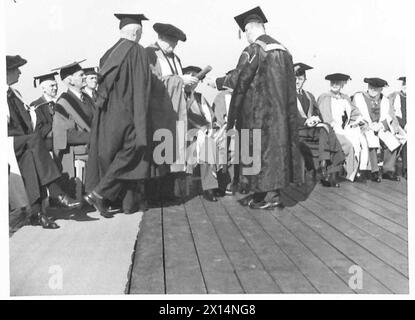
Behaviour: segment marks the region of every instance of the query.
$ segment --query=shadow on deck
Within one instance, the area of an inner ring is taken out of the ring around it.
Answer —
[[[407,196],[406,181],[358,184],[344,181],[339,189],[323,187],[310,181],[302,187],[290,187],[282,193],[286,208],[279,210],[252,210],[239,204],[240,196],[221,198],[218,203],[207,202],[200,196],[192,196],[183,204],[151,209],[144,213],[136,244],[127,290],[131,294],[265,293],[409,293],[408,270]]]

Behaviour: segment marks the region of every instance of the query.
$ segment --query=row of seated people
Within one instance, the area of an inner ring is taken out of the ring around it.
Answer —
[[[382,91],[388,84],[385,80],[378,78],[365,78],[363,82],[367,84],[367,90],[355,93],[351,98],[341,92],[347,81],[351,80],[350,76],[339,73],[328,75],[325,79],[330,81],[330,91],[323,94],[316,100],[311,93],[303,89],[306,78],[306,71],[313,68],[303,63],[294,64],[296,78],[298,106],[300,116],[299,125],[299,131],[300,147],[305,159],[307,169],[321,170],[323,175],[322,182],[325,186],[339,186],[337,179],[339,173],[345,171],[346,179],[352,181],[364,181],[370,179],[376,182],[381,182],[382,178],[396,181],[400,180],[396,168],[396,164],[399,154],[402,158],[402,175],[407,178],[406,135],[406,76],[398,79],[403,82],[401,90],[393,93],[388,97],[384,96]],[[383,166],[379,167],[379,154],[383,156]]]
[[[43,200],[50,198],[49,205],[67,208],[79,208],[82,202],[75,200],[75,187],[73,181],[75,174],[75,159],[86,159],[88,152],[89,134],[94,108],[94,99],[93,90],[97,83],[97,76],[93,69],[84,70],[76,63],[60,68],[60,77],[69,89],[57,97],[58,88],[55,78],[55,72],[33,78],[35,87],[39,85],[42,91],[42,96],[31,103],[27,103],[19,92],[12,86],[18,82],[21,73],[20,68],[28,62],[24,58],[18,56],[6,56],[7,76],[8,89],[7,93],[8,109],[8,135],[10,140],[9,163],[17,163],[18,167],[13,169],[20,173],[25,191],[25,195],[16,192],[10,196],[19,197],[24,201],[18,201],[16,206],[26,205],[30,207],[30,220],[31,224],[53,229],[58,228],[57,224],[46,216]],[[91,87],[85,90],[85,81]]]
[[[377,161],[377,151],[384,148],[383,178],[398,180],[395,171],[396,157],[400,151],[404,155],[406,151],[402,126],[406,128],[406,113],[405,80],[401,92],[392,94],[389,100],[382,96],[382,88],[387,84],[384,80],[376,78],[364,79],[368,84],[368,91],[357,93],[352,100],[340,91],[350,77],[342,74],[334,74],[326,77],[330,82],[330,92],[319,97],[317,101],[312,94],[302,89],[306,78],[305,71],[312,67],[300,63],[295,65],[299,118],[299,135],[307,169],[321,169],[323,186],[338,186],[337,175],[344,167],[347,179],[353,181],[359,173],[362,178],[364,170],[371,170],[373,180],[380,182],[379,168]],[[80,67],[79,62],[60,68],[60,77],[69,89],[56,100],[57,86],[55,79],[56,72],[34,78],[43,90],[43,96],[29,105],[25,104],[19,93],[14,88],[9,87],[8,98],[10,115],[9,124],[9,135],[14,137],[16,155],[28,193],[34,214],[33,222],[50,228],[58,226],[45,217],[39,205],[46,186],[51,197],[58,206],[76,207],[81,204],[68,196],[64,187],[68,185],[66,178],[73,178],[75,173],[74,159],[87,159],[89,135],[96,96],[95,92],[97,76],[93,69],[85,70]],[[198,128],[202,134],[215,134],[215,130],[225,127],[232,89],[217,87],[221,91],[216,98],[212,108],[194,86],[187,88],[186,94],[189,128]],[[216,201],[216,196],[213,191],[220,189],[224,194],[233,194],[233,188],[238,181],[237,166],[224,167],[200,162],[200,164],[202,184],[207,200]],[[7,56],[7,79],[9,86],[17,82],[20,72],[19,68],[27,62],[19,56]],[[37,140],[31,143],[38,149],[23,155],[19,148],[29,149],[30,143],[16,144],[23,136],[25,140]],[[394,146],[387,138],[384,132],[389,132],[400,142]],[[27,162],[26,157],[33,158],[40,157],[44,168],[35,166],[37,161],[30,159],[31,167]],[[197,67],[184,68],[184,73],[194,75],[201,69]],[[231,148],[224,152],[229,161],[233,156]],[[404,157],[404,169],[406,169],[406,157]],[[242,193],[248,192],[242,188]]]

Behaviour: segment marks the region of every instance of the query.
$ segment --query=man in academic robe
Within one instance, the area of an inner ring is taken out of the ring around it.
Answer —
[[[54,109],[57,100],[58,86],[55,77],[59,73],[55,72],[46,74],[34,77],[34,86],[37,87],[37,82],[43,94],[29,105],[35,109],[37,118],[35,131],[39,131],[42,137],[45,141],[49,150],[52,151],[53,149],[52,136],[52,125],[53,121]]]
[[[401,128],[407,133],[407,120],[406,97],[406,77],[401,77],[397,80],[402,81],[402,86],[400,91],[393,92],[388,98],[390,102],[393,111],[398,121]],[[407,144],[404,144],[401,149],[400,154],[402,158],[402,176],[407,180]]]
[[[92,123],[89,156],[86,177],[86,189],[88,193],[85,197],[86,201],[97,209],[103,216],[108,218],[113,216],[108,205],[132,188],[138,189],[139,181],[147,178],[151,154],[148,150],[150,137],[148,125],[148,109],[151,87],[151,72],[149,62],[144,49],[138,42],[141,36],[142,28],[141,21],[148,19],[142,14],[115,14],[120,21],[121,39],[103,55],[100,61],[100,74],[96,106],[97,110]],[[127,198],[123,196],[123,207],[124,213],[132,213],[124,207]]]
[[[306,168],[309,170],[321,170],[322,174],[322,185],[328,187],[339,187],[337,180],[338,172],[342,169],[345,158],[342,148],[331,126],[327,123],[323,122],[314,96],[309,92],[303,89],[304,84],[307,78],[306,71],[313,68],[303,63],[295,63],[294,68],[296,78],[297,98],[297,105],[300,117],[298,125],[299,129],[299,134],[300,148],[305,159]]]
[[[150,66],[154,76],[150,103],[151,115],[151,124],[153,133],[159,128],[167,129],[172,133],[174,140],[173,153],[175,156],[172,163],[156,166],[153,162],[151,168],[151,176],[153,179],[149,182],[147,194],[157,201],[161,198],[166,201],[179,201],[175,194],[175,180],[178,172],[186,172],[186,152],[187,112],[184,91],[184,87],[196,84],[199,80],[195,77],[189,74],[183,75],[181,61],[174,51],[179,41],[185,42],[187,38],[184,32],[171,24],[155,23],[152,28],[158,33],[158,40],[153,44],[149,45],[146,49],[149,59]],[[153,147],[156,147],[157,143],[153,143]]]
[[[21,73],[19,68],[28,62],[18,55],[16,56],[6,56],[7,74],[7,83],[9,87],[7,93],[7,100],[9,109],[8,128],[8,136],[14,138],[14,149],[19,168],[22,175],[31,210],[31,216],[30,220],[33,225],[40,225],[44,228],[55,229],[60,227],[45,215],[41,207],[41,200],[48,196],[46,189],[49,188],[50,196],[58,204],[66,208],[74,208],[79,207],[81,203],[75,201],[62,191],[59,179],[62,176],[60,171],[50,154],[44,140],[39,133],[35,131],[36,126],[35,115],[35,110],[25,103],[21,94],[11,86],[17,83]]]
[[[85,76],[85,86],[83,89],[84,93],[86,93],[92,100],[95,103],[97,99],[98,78],[98,74],[96,70],[96,68],[92,67],[88,68],[84,68]]]
[[[75,178],[75,160],[80,159],[86,162],[88,155],[88,146],[90,137],[91,125],[95,107],[91,98],[82,91],[85,84],[85,74],[78,61],[59,68],[62,82],[67,86],[68,90],[62,93],[56,103],[52,129],[53,147],[55,158],[61,168],[62,172],[67,175],[69,179]],[[72,191],[74,194],[74,187]]]
[[[361,113],[352,102],[349,96],[345,95],[341,91],[347,82],[351,79],[349,75],[338,73],[326,75],[325,79],[330,81],[330,91],[321,95],[317,101],[318,107],[323,121],[331,125],[340,143],[346,158],[345,162],[346,178],[353,182],[359,169],[359,164],[362,158],[368,159],[368,151],[365,137],[361,134],[360,126],[364,124]]]
[[[270,209],[283,206],[280,197],[280,189],[287,187],[290,182],[300,182],[301,178],[299,155],[297,126],[298,114],[292,56],[284,46],[265,33],[264,24],[267,20],[261,9],[257,7],[234,18],[243,32],[245,32],[247,39],[250,44],[242,53],[235,71],[236,83],[231,102],[227,128],[232,129],[236,123],[237,130],[248,129],[250,133],[249,142],[240,143],[248,145],[252,154],[260,153],[259,162],[253,160],[251,164],[241,162],[242,169],[241,174],[246,177],[250,189],[254,192],[253,197],[248,204],[253,209]],[[253,135],[259,132],[262,143],[254,143]]]
[[[364,78],[364,82],[368,85],[367,91],[354,93],[353,101],[367,123],[362,129],[366,138],[369,150],[369,157],[367,167],[371,172],[371,179],[376,182],[381,182],[380,169],[378,165],[378,161],[377,152],[379,149],[383,150],[383,158],[382,177],[390,180],[397,181],[401,180],[395,172],[395,166],[398,153],[401,147],[406,141],[402,141],[399,137],[401,129],[388,99],[382,93],[384,87],[389,85],[385,80],[378,78]]]

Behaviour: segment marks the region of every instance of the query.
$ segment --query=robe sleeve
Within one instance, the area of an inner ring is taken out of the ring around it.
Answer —
[[[348,103],[349,102],[351,107],[351,111],[350,115],[349,124],[353,124],[363,119],[363,117],[357,106],[350,100],[352,99],[348,99]]]
[[[253,44],[246,48],[242,53],[237,67],[230,75],[232,79],[236,84],[234,88],[229,110],[228,123],[227,125],[228,129],[233,128],[237,119],[237,115],[241,106],[243,102],[244,97],[250,85],[253,80],[258,68],[259,64],[259,45]]]
[[[293,63],[291,54],[288,53],[288,52],[282,55],[285,59],[285,69],[287,85],[287,93],[288,113],[289,121],[291,129],[292,141],[295,142],[297,141],[298,130],[299,124],[300,119],[304,122],[300,115],[299,115],[297,103],[298,99],[297,100],[296,79],[295,77]]]
[[[334,120],[333,117],[331,110],[331,100],[330,96],[326,95],[322,95],[318,98],[317,103],[319,112],[323,121],[333,125]]]
[[[236,68],[226,76],[225,77],[223,82],[223,86],[228,88],[233,89],[236,87],[238,79],[243,68],[246,64],[250,62],[252,52],[250,54],[249,50],[244,50],[241,55],[237,64]]]

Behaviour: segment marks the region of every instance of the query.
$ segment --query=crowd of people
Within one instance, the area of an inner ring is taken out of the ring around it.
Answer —
[[[100,59],[98,68],[83,68],[80,61],[66,65],[34,78],[34,85],[41,89],[43,96],[29,104],[13,86],[19,81],[20,69],[27,61],[19,55],[7,56],[9,162],[10,208],[30,206],[30,223],[53,229],[60,227],[46,215],[43,200],[48,197],[50,205],[73,209],[88,204],[98,210],[103,217],[110,218],[117,212],[132,213],[142,208],[143,203],[179,201],[175,186],[178,179],[189,174],[200,174],[203,195],[207,201],[217,201],[218,197],[252,193],[240,203],[254,209],[270,209],[283,206],[279,191],[292,183],[303,183],[305,170],[312,170],[325,187],[339,187],[340,175],[351,181],[371,180],[379,182],[385,179],[400,181],[395,165],[399,156],[403,159],[402,175],[406,176],[406,78],[401,76],[402,89],[387,97],[381,92],[388,82],[379,78],[364,78],[368,88],[349,97],[341,92],[351,77],[345,74],[336,73],[328,75],[329,91],[316,98],[303,88],[310,65],[294,62],[288,49],[265,32],[266,17],[260,8],[256,7],[234,18],[250,43],[242,53],[235,68],[215,80],[205,78],[207,72],[196,66],[183,67],[175,51],[178,42],[187,41],[185,32],[170,24],[157,23],[152,26],[159,36],[155,43],[145,48],[139,44],[143,20],[149,20],[142,14],[114,14],[119,19],[120,39]],[[251,154],[258,152],[259,168],[249,173],[243,170],[254,165],[241,162],[241,143]],[[219,91],[211,106],[197,88],[202,80]],[[173,147],[174,153],[166,155],[163,163],[154,160],[154,151],[163,147]],[[76,198],[73,181],[76,177],[84,183],[83,198]],[[57,79],[58,75],[68,89],[58,97]],[[168,130],[174,139],[155,139],[161,130]],[[237,134],[244,130],[260,130],[260,141],[252,134]],[[79,171],[79,162],[86,164],[85,177]],[[194,152],[189,151],[189,144],[195,145]],[[190,141],[185,133],[194,132]],[[208,144],[212,144],[209,152],[204,152]],[[222,161],[207,161],[208,157]]]

